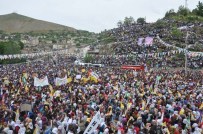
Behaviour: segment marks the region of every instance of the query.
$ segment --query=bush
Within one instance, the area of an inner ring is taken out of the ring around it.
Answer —
[[[7,41],[9,42],[0,42],[0,53],[4,55],[9,54],[19,54],[21,49],[21,47],[18,43],[11,41]]]
[[[84,58],[84,62],[88,63],[92,61],[93,60],[93,56],[86,54]]]

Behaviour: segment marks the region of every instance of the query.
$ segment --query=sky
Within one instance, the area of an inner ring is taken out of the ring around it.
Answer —
[[[8,14],[14,12],[37,19],[48,21],[68,26],[78,29],[97,33],[103,31],[104,29],[108,29],[115,28],[119,20],[124,20],[124,18],[132,16],[136,20],[140,17],[146,17],[146,22],[154,22],[158,19],[162,18],[164,16],[165,12],[171,9],[175,9],[176,12],[180,5],[185,5],[185,0],[0,0],[0,15]],[[188,9],[194,9],[200,0],[188,0]]]

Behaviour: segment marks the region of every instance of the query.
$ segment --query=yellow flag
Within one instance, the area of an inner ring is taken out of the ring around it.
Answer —
[[[15,121],[19,120],[20,112],[19,111],[19,107],[16,111]]]
[[[20,93],[20,89],[19,87],[17,94],[18,96]]]
[[[53,88],[50,84],[49,86],[50,92],[50,96],[53,96],[54,92]]]
[[[24,76],[27,80],[28,77],[28,74],[27,73],[23,73],[23,78]]]
[[[70,77],[68,78],[67,79],[67,83],[68,83],[72,82],[72,78]]]
[[[68,77],[70,75],[70,71],[68,69],[67,73]]]
[[[203,101],[202,103],[199,109],[202,109],[203,107]]]
[[[185,110],[182,108],[179,113],[181,115],[183,115]]]
[[[181,95],[179,91],[178,93],[178,97],[181,97]]]
[[[122,102],[120,105],[121,109],[124,109],[124,104]]]
[[[172,93],[172,92],[169,88],[168,91],[171,95]]]
[[[22,83],[22,80],[20,76],[19,83]]]
[[[129,102],[127,105],[128,110],[131,106],[133,104]]]
[[[162,123],[163,124],[161,125],[166,127],[166,122]]]
[[[86,82],[90,79],[88,78],[83,77],[82,80],[84,83],[88,83]]]
[[[28,92],[29,90],[28,86],[26,85],[25,87],[25,91]]]
[[[33,133],[34,134],[38,134],[39,129],[37,125]]]
[[[92,76],[90,76],[90,80],[96,83],[98,82],[98,79]]]

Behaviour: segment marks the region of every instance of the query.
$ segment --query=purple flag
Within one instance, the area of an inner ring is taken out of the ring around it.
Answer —
[[[146,37],[145,40],[145,45],[150,46],[152,46],[153,42],[153,37]]]

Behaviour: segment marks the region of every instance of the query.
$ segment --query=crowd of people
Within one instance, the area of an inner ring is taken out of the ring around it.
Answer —
[[[137,23],[125,24],[121,25],[117,28],[107,31],[110,36],[115,37],[117,41],[112,44],[111,51],[111,55],[119,55],[114,58],[110,58],[107,56],[96,56],[99,58],[91,60],[91,62],[96,63],[112,65],[117,64],[129,64],[133,63],[135,58],[123,58],[119,58],[120,55],[133,55],[133,57],[136,57],[136,61],[140,63],[151,63],[150,66],[155,67],[159,67],[164,65],[172,67],[183,67],[185,60],[185,52],[181,53],[182,57],[177,54],[171,53],[167,55],[162,55],[162,53],[166,53],[170,52],[174,50],[174,48],[165,45],[159,41],[157,37],[161,38],[164,42],[175,46],[181,44],[185,44],[186,36],[187,31],[191,31],[190,32],[186,43],[193,44],[197,43],[202,44],[202,37],[203,39],[201,32],[197,29],[203,29],[203,23],[186,23],[179,21],[163,19],[158,23],[147,23],[141,24]],[[199,56],[192,57],[188,56],[188,67],[193,68],[203,68],[203,55]],[[154,42],[150,45],[145,45],[145,43],[139,44],[139,38],[145,38],[148,37],[152,37]],[[181,37],[177,37],[172,34],[172,28],[176,27],[183,30]],[[135,54],[143,54],[143,55],[147,54],[148,56],[137,57]],[[155,53],[159,53],[159,56],[149,56]],[[186,46],[181,47],[184,49]],[[203,52],[200,49],[199,52]]]
[[[28,64],[9,65],[1,66],[0,71],[1,78],[0,83],[0,133],[7,134],[83,134],[97,112],[99,111],[101,116],[96,129],[91,133],[96,134],[190,134],[203,134],[203,72],[199,71],[189,71],[186,73],[182,70],[167,70],[163,69],[157,71],[146,65],[144,71],[126,70],[122,70],[119,66],[111,67],[92,67],[76,66],[70,63],[68,58],[59,58],[57,63],[46,61],[38,61]],[[39,87],[34,86],[34,78],[44,78],[46,75],[50,85]],[[63,78],[67,75],[67,82],[59,86],[55,84],[56,77]],[[22,104],[29,104],[32,108],[27,111],[22,109]],[[99,76],[95,79],[91,79],[91,71]],[[78,74],[82,78],[77,78]]]

